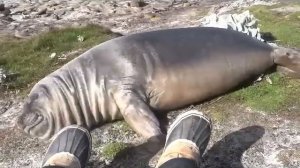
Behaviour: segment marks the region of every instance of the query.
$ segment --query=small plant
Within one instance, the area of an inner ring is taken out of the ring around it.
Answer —
[[[116,157],[117,154],[123,150],[128,147],[128,145],[124,143],[120,142],[111,142],[113,143],[109,143],[103,147],[102,153],[105,159],[110,160],[111,160]]]

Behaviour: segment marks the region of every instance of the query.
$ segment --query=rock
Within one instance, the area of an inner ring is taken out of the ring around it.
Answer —
[[[5,15],[3,16],[9,16],[11,12],[10,9],[6,8],[5,7],[4,11],[1,12]]]
[[[0,3],[0,11],[4,11],[5,9],[5,5],[2,3]]]
[[[8,27],[9,30],[15,30],[18,26],[19,25],[15,24],[11,23]]]
[[[43,4],[49,0],[39,0],[37,1],[41,4]]]
[[[6,6],[2,3],[0,3],[0,14],[1,12],[4,16],[8,16],[11,12],[11,10],[9,8],[5,7]]]
[[[58,15],[54,14],[52,15],[54,19],[59,20],[61,19]]]
[[[110,7],[109,5],[103,4],[101,5],[103,14],[108,15],[116,12],[115,11],[115,10]]]
[[[9,22],[11,22],[15,20],[10,17],[6,16],[0,16],[0,21]]]
[[[124,8],[120,8],[116,9],[116,14],[125,15],[131,12],[129,11],[131,10]]]
[[[58,16],[59,17],[63,16],[66,12],[65,9],[60,9],[62,10],[58,10],[54,11],[54,14]]]
[[[16,14],[20,14],[24,12],[25,10],[26,12],[25,8],[19,7],[16,8],[11,10],[11,14],[13,15]]]
[[[98,12],[97,13],[101,12],[101,6],[98,4],[96,4],[92,6],[89,6],[90,10],[94,12]],[[74,9],[73,8],[73,10],[74,10]]]
[[[143,7],[147,5],[146,1],[145,3],[144,0],[131,0],[130,4],[128,4],[132,7]]]
[[[72,7],[67,7],[66,10],[70,11],[74,11],[74,8]]]
[[[46,14],[47,10],[47,8],[40,8],[37,13],[37,15],[41,15]]]
[[[26,29],[25,29],[21,31],[17,30],[15,32],[15,37],[20,38],[28,38],[30,35],[29,31]]]
[[[49,7],[53,7],[58,5],[59,4],[53,1],[49,1],[46,5]]]

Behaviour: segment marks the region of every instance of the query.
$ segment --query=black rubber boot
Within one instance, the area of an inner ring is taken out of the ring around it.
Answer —
[[[169,131],[168,131],[166,139],[165,148],[172,142],[179,139],[188,140],[189,140],[196,144],[199,149],[200,153],[201,157],[202,156],[208,144],[210,138],[212,126],[211,125],[211,121],[200,112],[196,110],[193,110],[186,112],[179,115],[170,127]]]
[[[200,166],[200,159],[204,152],[208,144],[210,138],[211,132],[211,123],[209,119],[205,117],[202,113],[196,110],[193,110],[183,113],[176,117],[175,121],[173,123],[170,127],[167,134],[164,150],[156,166],[158,168],[184,168],[182,167],[196,168]]]
[[[78,163],[80,163],[81,168],[85,167],[89,159],[91,151],[91,136],[89,132],[89,131],[82,127],[75,125],[65,127],[56,134],[47,151],[44,158],[43,163],[44,167],[46,162],[48,167],[49,166],[48,162],[54,158],[52,157],[60,158],[59,162],[64,162],[64,158],[66,158],[70,160],[70,158],[74,160],[73,163],[76,162],[75,164],[79,165]]]

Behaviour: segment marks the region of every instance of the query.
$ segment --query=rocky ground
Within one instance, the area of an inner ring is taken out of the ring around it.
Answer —
[[[17,37],[24,38],[55,27],[63,27],[67,25],[77,26],[89,23],[100,24],[106,26],[115,31],[126,34],[141,31],[165,28],[170,27],[182,27],[195,26],[199,25],[199,19],[208,12],[220,11],[221,12],[239,7],[262,2],[255,0],[239,1],[228,6],[230,0],[165,0],[157,1],[149,0],[142,3],[133,3],[137,1],[105,0],[37,0],[33,1],[29,0],[5,0],[1,8],[0,6],[0,33],[5,34],[12,34]]]
[[[149,30],[173,27],[183,27],[196,26],[200,24],[199,20],[205,15],[213,12],[222,13],[236,9],[242,6],[247,6],[259,3],[269,3],[274,1],[239,0],[234,2],[229,0],[173,0],[145,1],[145,3],[138,3],[130,1],[92,0],[4,0],[0,5],[0,36],[9,34],[21,38],[27,38],[55,27],[78,26],[93,23],[104,25],[112,30],[125,34]],[[275,168],[295,168],[300,167],[300,122],[299,107],[295,107],[294,110],[272,114],[254,110],[239,104],[230,104],[217,99],[210,102],[169,113],[170,123],[177,114],[192,108],[201,110],[213,119],[214,125],[211,141],[203,158],[202,167],[231,167],[238,168],[247,167],[256,168],[260,167]],[[93,152],[88,167],[154,167],[161,150],[157,154],[149,152],[141,152],[148,144],[144,144],[144,140],[135,134],[124,123],[118,124],[114,123],[93,131]],[[0,167],[39,167],[44,153],[49,142],[43,142],[26,136],[16,128],[14,123],[22,104],[22,99],[15,95],[0,99]],[[103,158],[103,149],[105,145],[112,142],[125,142],[130,147],[111,160]],[[215,108],[222,109],[217,112]]]

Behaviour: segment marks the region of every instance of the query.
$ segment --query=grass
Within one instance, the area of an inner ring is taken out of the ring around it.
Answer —
[[[259,19],[259,28],[260,26],[262,32],[269,32],[279,40],[277,43],[283,45],[287,46],[300,48],[300,12],[284,13],[271,10],[281,6],[279,5],[269,6],[257,5],[259,6],[254,6],[249,9],[252,14],[258,19]],[[300,4],[293,4],[300,6]]]
[[[117,156],[117,154],[123,150],[128,147],[128,145],[124,143],[120,142],[113,142],[106,144],[103,148],[102,153],[104,158],[108,160],[111,160]]]
[[[291,106],[296,105],[300,105],[298,98],[300,94],[300,90],[298,89],[300,86],[299,80],[289,78],[280,76],[278,73],[274,73],[270,75],[270,77],[273,83],[272,85],[265,81],[260,82],[244,88],[230,94],[227,98],[231,101],[241,102],[243,104],[255,110],[259,110],[271,113],[275,113],[281,111],[285,111]],[[282,6],[283,4],[271,6],[266,6],[260,5],[254,6],[249,9],[252,14],[259,20],[259,25],[258,25],[263,33],[269,32],[277,39],[276,43],[288,47],[293,47],[300,48],[300,12],[286,13],[281,13],[271,10]],[[300,4],[292,4],[295,5],[300,5]]]
[[[291,105],[299,102],[297,98],[296,98],[300,93],[299,89],[300,83],[296,81],[291,81],[294,79],[290,79],[283,77],[277,73],[270,74],[270,78],[272,81],[272,85],[265,81],[260,82],[250,86],[244,88],[231,94],[230,97],[231,99],[236,100],[242,102],[246,105],[257,110],[260,110],[272,113],[281,110],[287,109]]]
[[[11,73],[17,74],[17,77],[12,80],[9,80],[0,86],[1,89],[16,89],[25,90],[31,87],[36,82],[51,72],[55,70],[78,55],[73,56],[66,59],[59,59],[59,57],[71,51],[82,49],[83,51],[95,45],[105,41],[113,37],[113,33],[99,26],[93,25],[88,25],[88,26],[77,28],[67,28],[54,30],[26,40],[9,37],[0,38],[0,67]],[[78,41],[78,36],[81,36],[85,39],[82,41]],[[56,57],[50,58],[51,53],[56,53]]]
[[[125,135],[130,135],[134,133],[134,132],[127,122],[126,123],[123,119],[122,121],[118,121],[114,123],[114,128],[117,129],[118,133],[120,131]]]
[[[229,116],[228,112],[225,110],[224,106],[217,106],[220,104],[215,104],[217,105],[213,106],[210,114],[211,119],[215,122],[221,123],[221,124],[227,121],[227,120]]]

